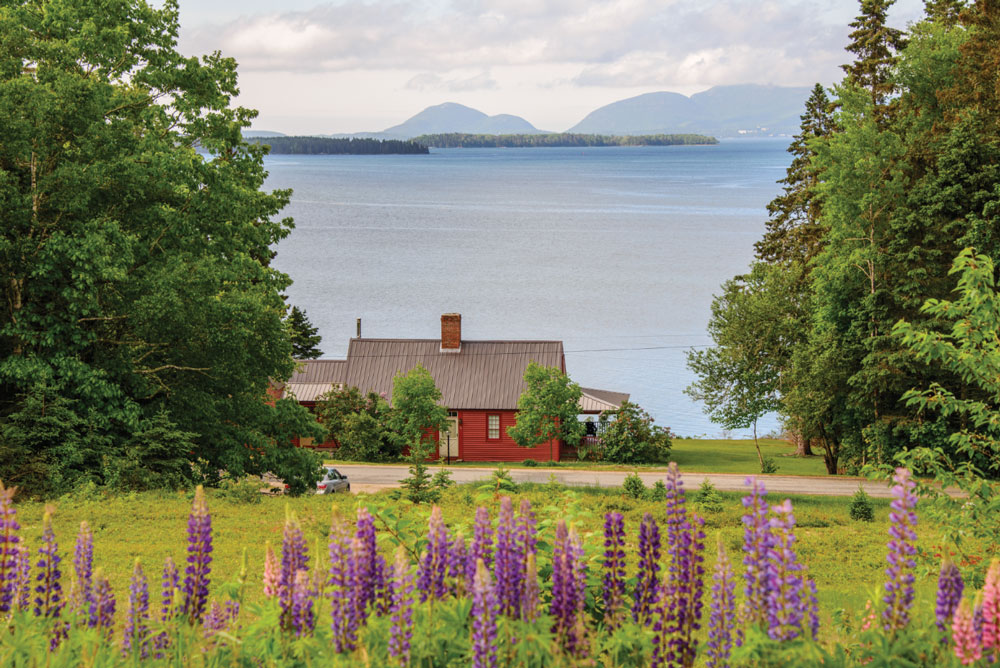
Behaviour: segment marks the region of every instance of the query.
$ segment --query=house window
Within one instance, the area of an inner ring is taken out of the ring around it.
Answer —
[[[500,439],[500,415],[487,415],[487,439]]]

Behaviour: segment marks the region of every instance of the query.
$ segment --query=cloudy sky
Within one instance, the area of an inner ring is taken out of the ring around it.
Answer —
[[[380,130],[402,121],[427,106],[451,100],[488,112],[518,114],[543,130],[565,130],[595,108],[637,94],[667,90],[690,94],[721,84],[749,83],[792,85],[830,84],[839,78],[850,21],[858,13],[856,0],[335,0],[180,0],[181,50],[193,55],[218,50],[240,62],[241,104],[261,111],[253,128],[305,134]],[[920,17],[923,0],[899,0],[889,17],[899,28]]]

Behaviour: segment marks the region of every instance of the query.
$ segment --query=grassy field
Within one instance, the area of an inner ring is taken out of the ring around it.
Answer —
[[[753,474],[759,473],[760,469],[756,451],[752,440],[727,440],[673,439],[670,461],[675,461],[687,473],[720,473]],[[773,459],[778,467],[777,474],[790,475],[825,476],[826,470],[821,456],[803,457],[795,456],[795,450],[788,442],[775,439],[760,439],[760,444],[762,455]],[[620,465],[595,462],[584,462],[568,461],[555,464],[560,468],[572,469],[629,471],[638,470],[666,470],[666,464],[638,465]],[[459,462],[450,465],[461,467],[489,467],[526,468],[522,462]],[[328,464],[358,463],[329,459]],[[536,466],[543,468],[553,466],[548,462],[538,462]]]
[[[151,581],[158,581],[164,558],[169,555],[184,569],[189,495],[139,494],[116,498],[81,500],[67,499],[58,504],[54,522],[68,585],[74,536],[81,520],[89,520],[93,530],[95,567],[105,568],[120,602],[124,600],[133,558],[141,557]],[[392,525],[405,542],[412,544],[425,534],[428,508],[391,500],[388,494],[311,496],[293,499],[265,498],[258,504],[239,504],[210,495],[214,540],[213,585],[232,580],[238,570],[242,550],[247,549],[250,575],[247,595],[250,602],[261,599],[261,573],[266,540],[280,546],[286,503],[298,515],[311,546],[310,554],[324,553],[332,505],[351,516],[357,503],[367,504],[380,521],[393,514],[404,521]],[[792,497],[796,508],[799,554],[816,581],[824,619],[828,622],[839,608],[856,614],[868,598],[878,597],[885,564],[888,502],[874,499],[875,522],[860,523],[849,519],[850,498]],[[537,512],[543,547],[559,519],[568,519],[584,537],[593,583],[599,581],[602,547],[601,527],[605,512],[616,511],[624,513],[629,540],[630,571],[634,570],[636,530],[643,513],[650,512],[663,524],[664,503],[631,500],[615,489],[571,490],[549,485],[524,485],[516,495],[529,498]],[[720,535],[738,565],[742,536],[740,494],[722,494],[723,510],[706,513],[706,569],[714,562],[716,535]],[[448,526],[470,537],[474,506],[486,504],[495,518],[498,502],[489,494],[469,485],[448,489],[441,503]],[[932,605],[941,548],[934,526],[921,525],[918,591],[922,606]],[[18,504],[22,533],[33,550],[38,545],[43,507],[37,503]],[[985,546],[970,543],[967,554],[960,557],[969,574],[980,581],[988,559]],[[395,548],[394,538],[380,525],[379,545],[387,553]],[[543,548],[539,562],[543,569],[548,557]]]

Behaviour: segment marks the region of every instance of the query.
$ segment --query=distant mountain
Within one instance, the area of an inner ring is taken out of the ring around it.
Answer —
[[[595,110],[566,132],[575,133],[631,135],[665,134],[683,132],[694,132],[721,137],[752,135],[794,134],[799,129],[799,118],[811,89],[807,87],[783,87],[750,84],[746,85],[718,86],[689,97],[677,93],[667,92],[650,93],[615,102]]]
[[[280,132],[257,130],[247,130],[242,132],[243,138],[280,137],[284,137],[288,135]]]
[[[402,137],[411,138],[419,135],[449,133],[490,134],[524,134],[541,132],[522,117],[505,114],[490,116],[482,112],[460,104],[449,102],[427,108],[400,124],[386,129],[376,135],[387,137]]]

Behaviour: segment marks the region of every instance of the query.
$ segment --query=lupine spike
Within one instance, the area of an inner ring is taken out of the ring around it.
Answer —
[[[948,630],[962,596],[964,588],[964,583],[959,569],[946,554],[943,558],[938,580],[935,615],[938,628],[942,631]]]
[[[88,626],[99,630],[106,639],[110,639],[112,633],[116,603],[108,578],[104,576],[103,570],[99,569],[94,575],[93,584],[93,599],[91,603]]]
[[[982,656],[982,647],[975,631],[972,611],[968,599],[963,599],[955,612],[952,622],[952,636],[955,654],[963,666],[975,664]]]
[[[25,611],[31,607],[32,580],[31,575],[31,557],[30,552],[26,549],[22,549],[18,551],[17,566],[17,571],[14,588],[17,595],[16,607],[20,610]]]
[[[993,559],[987,572],[982,595],[982,642],[984,649],[1000,650],[1000,559]]]
[[[754,477],[748,477],[745,483],[751,487],[750,495],[743,498],[742,503],[747,512],[742,518],[744,526],[744,554],[743,563],[746,567],[744,578],[744,622],[752,624],[765,624],[767,617],[767,602],[774,579],[772,562],[768,557],[774,541],[768,517],[768,507],[766,501],[767,492],[763,484]],[[741,644],[741,637],[737,636],[737,645]]]
[[[291,623],[292,596],[295,579],[300,570],[308,570],[308,551],[302,530],[297,518],[286,504],[286,519],[284,524],[278,597],[282,612],[282,624],[284,628],[289,628]]]
[[[298,570],[292,587],[291,624],[292,628],[297,638],[304,635],[311,634],[315,626],[315,621],[313,609],[313,601],[312,588],[308,571]]]
[[[42,544],[38,551],[39,557],[35,567],[38,570],[34,611],[35,616],[41,616],[49,618],[58,618],[65,603],[62,596],[60,563],[61,559],[52,526],[52,508],[47,508],[43,518],[43,527]],[[23,554],[28,555],[26,549]]]
[[[893,479],[896,483],[891,490],[893,498],[890,515],[890,538],[887,557],[889,566],[886,570],[885,595],[883,599],[885,606],[882,613],[883,630],[892,633],[906,627],[909,622],[909,612],[914,599],[913,585],[915,578],[914,571],[915,567],[917,515],[914,511],[918,499],[913,490],[915,485],[911,478],[910,471],[904,468],[897,468]]]
[[[192,625],[200,623],[205,612],[207,604],[212,560],[212,535],[211,520],[203,487],[199,485],[196,489],[188,524],[188,546],[187,567],[185,572],[182,611]]]
[[[495,588],[501,614],[512,618],[520,609],[518,600],[519,592],[518,586],[519,560],[513,504],[510,497],[504,495],[501,499],[496,536],[496,545],[494,571],[495,575]]]
[[[735,593],[736,579],[720,533],[718,538],[716,563],[713,574],[713,583],[711,599],[708,640],[706,651],[708,659],[706,663],[707,668],[723,668],[729,665],[729,660],[733,646],[735,620]]]
[[[657,597],[660,567],[661,545],[659,528],[651,513],[645,513],[640,524],[638,554],[638,568],[636,588],[633,597],[633,620],[647,626],[651,618],[651,611]]]
[[[471,591],[478,561],[482,560],[487,567],[491,569],[493,562],[493,531],[488,510],[480,505],[477,509],[474,523],[473,538],[469,551],[466,572],[466,590]]]
[[[356,535],[361,547],[358,566],[358,576],[362,590],[360,602],[362,619],[366,618],[369,608],[374,605],[376,597],[376,582],[375,578],[377,554],[376,541],[376,531],[374,519],[366,507],[362,506],[357,509]]]
[[[352,591],[354,587],[351,542],[347,524],[334,510],[329,536],[328,550],[330,563],[329,568],[330,576],[328,582],[330,589],[329,596],[331,600],[331,628],[335,651],[339,653],[353,649],[349,637],[352,600]]]
[[[768,554],[773,566],[771,573],[774,579],[769,588],[767,603],[768,634],[771,638],[777,640],[790,640],[799,636],[806,618],[809,603],[806,591],[806,581],[803,575],[806,567],[798,560],[794,549],[795,537],[794,532],[795,520],[791,501],[787,499],[782,503],[771,508],[775,516],[771,521],[771,529],[774,541]]]
[[[266,598],[273,598],[278,595],[280,588],[280,567],[270,541],[267,541],[265,547],[264,571],[263,574],[263,592]]]
[[[138,558],[135,561],[132,577],[130,581],[128,607],[122,645],[123,654],[137,651],[141,658],[146,658],[148,654],[149,616],[149,600],[148,583]]]
[[[413,577],[410,571],[410,565],[404,548],[398,547],[396,554],[392,574],[392,603],[390,611],[391,623],[389,646],[389,654],[398,666],[405,667],[409,665],[412,633],[413,586]]]
[[[5,615],[11,611],[14,606],[16,593],[15,589],[19,570],[19,549],[20,537],[18,533],[20,526],[16,519],[16,509],[13,504],[13,498],[17,488],[5,488],[0,481],[0,615]]]
[[[448,564],[449,535],[443,519],[440,507],[433,506],[429,520],[428,537],[428,542],[419,565],[417,584],[422,602],[428,599],[442,599],[446,593],[445,580]]]
[[[87,522],[82,520],[76,541],[74,552],[74,572],[75,576],[73,593],[71,604],[74,611],[81,610],[86,616],[94,600],[93,595],[92,573],[93,563],[93,535]]]
[[[624,594],[625,582],[625,550],[624,519],[621,513],[613,512],[605,515],[604,534],[604,563],[603,598],[605,609],[605,622],[609,629],[615,629],[620,625]]]
[[[479,561],[477,565],[477,570],[472,593],[473,597],[471,616],[473,620],[472,629],[472,641],[473,663],[474,668],[497,668],[498,662],[497,633],[497,625],[498,603],[488,570],[483,562]]]
[[[552,591],[551,614],[554,621],[552,630],[566,653],[571,656],[575,656],[584,649],[584,631],[583,608],[585,597],[585,566],[582,561],[583,551],[576,533],[567,529],[565,521],[561,520],[557,526],[556,537],[553,553]]]
[[[538,578],[537,566],[535,553],[529,553],[527,559],[524,587],[521,598],[522,609],[521,610],[521,619],[530,623],[534,622],[537,619],[540,595],[540,586]]]

